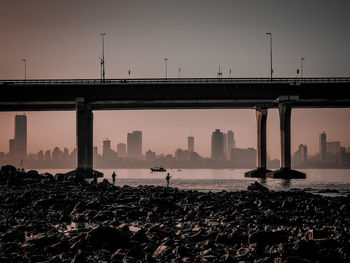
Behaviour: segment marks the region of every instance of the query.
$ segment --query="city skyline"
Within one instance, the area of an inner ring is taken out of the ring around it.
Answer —
[[[98,153],[104,158],[112,160],[117,156],[120,157],[127,157],[140,160],[147,155],[147,152],[151,152],[155,155],[173,154],[172,153],[154,152],[151,147],[146,151],[143,146],[143,142],[142,137],[143,131],[135,130],[131,132],[127,132],[126,143],[120,142],[113,142],[116,146],[112,147],[112,139],[104,138],[102,142],[102,152],[98,152],[98,145],[94,145],[94,153],[97,157]],[[27,116],[25,115],[16,114],[14,120],[14,139],[8,139],[9,151],[1,153],[7,154],[11,157],[17,159],[27,159],[23,157],[37,155],[40,160],[39,156],[43,155],[43,148],[36,152],[31,152],[27,153]],[[234,131],[230,130],[224,131],[220,131],[220,129],[215,129],[211,134],[210,158],[218,160],[223,159],[230,160],[231,150],[234,149],[243,149],[244,147],[239,148],[235,139]],[[314,155],[319,157],[320,161],[324,161],[328,159],[327,155],[331,154],[335,156],[343,148],[344,153],[349,151],[350,147],[349,145],[344,145],[341,141],[332,139],[334,141],[327,140],[327,135],[324,130],[318,136],[319,139],[318,150]],[[195,136],[192,135],[187,137],[187,147],[176,146],[174,152],[185,149],[184,151],[195,152]],[[293,153],[299,154],[306,160],[308,155],[307,152],[308,145],[299,144],[296,151]],[[52,153],[60,151],[60,147],[55,145]],[[64,145],[64,151],[67,156],[70,150]],[[51,155],[51,150],[45,149],[45,155]],[[74,146],[71,154],[77,150]],[[256,149],[253,147],[248,147],[245,149]],[[206,158],[207,156],[202,156]]]

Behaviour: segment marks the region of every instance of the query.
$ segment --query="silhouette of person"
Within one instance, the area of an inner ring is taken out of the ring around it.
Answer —
[[[112,176],[113,184],[115,184],[116,176],[115,170],[114,172],[113,170]]]
[[[97,184],[97,175],[95,173],[94,176],[93,180],[94,184]]]
[[[169,187],[170,178],[173,177],[168,174],[170,173],[167,173],[167,175],[165,179],[166,179],[167,183],[167,187]]]

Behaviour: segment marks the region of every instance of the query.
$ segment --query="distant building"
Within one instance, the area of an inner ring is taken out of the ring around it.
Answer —
[[[140,131],[133,131],[132,133],[128,133],[127,136],[127,151],[128,157],[136,159],[142,159],[142,132]]]
[[[126,148],[127,150],[126,144],[124,143],[118,143],[117,145],[117,149],[118,157],[126,157],[127,155]]]
[[[319,135],[319,146],[320,160],[323,161],[327,160],[327,150],[326,146],[327,142],[327,137],[325,132],[323,132],[323,133]]]
[[[326,149],[327,153],[334,154],[332,155],[337,155],[341,146],[341,145],[340,141],[335,141],[331,142],[326,142]]]
[[[39,161],[43,161],[44,159],[44,154],[42,150],[40,150],[37,154],[37,158]]]
[[[27,116],[25,115],[16,115],[15,118],[15,142],[16,154],[17,158],[23,160],[27,158]]]
[[[9,140],[9,153],[10,157],[11,157],[18,160],[23,160],[27,159],[27,116],[25,115],[16,115],[15,118],[14,139]]]
[[[300,144],[298,148],[298,151],[296,153],[296,157],[298,162],[306,162],[307,160],[307,146],[302,144]]]
[[[194,138],[195,137],[191,136],[189,137],[188,138],[188,151],[193,152],[194,152]]]
[[[233,162],[236,167],[255,167],[257,163],[257,153],[256,149],[250,147],[246,149],[243,149],[235,148],[231,150],[231,162]]]
[[[189,161],[190,159],[190,151],[186,150],[183,150],[179,148],[175,151],[175,159],[178,161]]]
[[[49,150],[48,149],[45,153],[45,161],[51,161],[51,151]]]
[[[217,129],[212,133],[211,142],[211,158],[215,160],[223,160],[224,158],[224,138],[223,133],[219,130],[221,129]]]
[[[113,156],[113,152],[111,148],[111,141],[107,139],[103,141],[103,151],[102,156],[103,160],[110,160],[114,159]]]
[[[234,148],[235,148],[234,139],[234,132],[232,130],[228,130],[227,133],[227,158],[230,159],[231,150]]]
[[[156,153],[150,150],[149,149],[146,153],[146,161],[155,161],[156,159]]]
[[[223,132],[223,141],[224,155],[224,159],[226,159],[228,155],[227,140],[227,134]]]
[[[56,162],[59,161],[63,160],[62,159],[62,151],[58,148],[60,147],[55,147],[53,151],[52,152],[52,160]]]
[[[16,156],[16,150],[15,139],[10,139],[9,142],[9,153],[10,157],[15,158]]]

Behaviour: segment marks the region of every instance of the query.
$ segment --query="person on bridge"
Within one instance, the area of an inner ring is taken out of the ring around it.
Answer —
[[[116,178],[116,174],[114,170],[112,174],[113,186],[115,184]]]
[[[170,178],[173,177],[168,174],[170,173],[167,173],[167,175],[165,179],[166,179],[167,183],[167,187],[169,187]]]

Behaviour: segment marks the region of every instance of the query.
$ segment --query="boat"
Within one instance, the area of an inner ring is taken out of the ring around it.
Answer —
[[[166,172],[166,169],[163,167],[156,167],[158,166],[150,168],[151,172]]]

